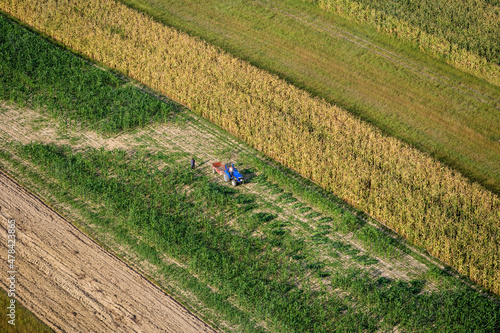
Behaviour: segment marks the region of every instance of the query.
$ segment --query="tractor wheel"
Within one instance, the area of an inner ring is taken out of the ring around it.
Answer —
[[[232,181],[232,185],[235,186],[239,183],[234,179]]]
[[[229,181],[229,177],[225,174],[224,175],[224,179],[227,183]]]

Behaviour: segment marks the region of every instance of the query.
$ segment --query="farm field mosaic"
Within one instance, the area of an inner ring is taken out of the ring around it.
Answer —
[[[312,96],[280,79],[195,38],[165,26],[117,2],[102,0],[84,2],[71,1],[71,5],[48,1],[42,6],[22,1],[1,8],[14,14],[19,13],[23,20],[67,46],[107,65],[188,106],[196,113],[208,119],[290,169],[313,181],[355,207],[366,212],[407,239],[494,293],[498,293],[500,274],[498,267],[498,221],[500,217],[500,201],[497,195],[470,181],[459,173],[396,139],[387,136],[372,126],[361,121],[344,110]],[[50,14],[52,19],[46,22],[40,18]],[[47,24],[60,20],[71,24]],[[500,155],[493,153],[492,162]]]
[[[412,249],[400,238],[336,197],[265,158],[257,151],[176,103],[165,98],[157,99],[152,92],[78,58],[0,16],[0,22],[4,35],[1,45],[3,80],[0,110],[0,165],[98,240],[171,293],[213,326],[224,331],[369,331],[397,329],[411,331],[439,329],[457,332],[474,330],[493,331],[498,328],[500,308],[495,298],[475,290],[470,282],[457,278],[453,270]],[[211,161],[234,161],[247,180],[243,186],[232,187],[211,172]],[[99,114],[100,96],[110,96],[117,105],[106,114]],[[197,169],[189,169],[190,157],[197,159]],[[131,94],[140,104],[131,103],[127,99]],[[131,109],[141,110],[132,118]],[[75,77],[74,84],[62,84]],[[16,53],[17,48],[27,52]]]

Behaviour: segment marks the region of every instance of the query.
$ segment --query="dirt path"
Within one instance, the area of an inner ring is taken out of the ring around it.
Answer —
[[[81,332],[214,332],[211,328],[168,295],[116,257],[105,250],[34,196],[4,174],[0,172],[0,219],[1,267],[7,267],[7,221],[14,218],[16,225],[16,291],[17,298],[36,315],[56,331]],[[1,287],[7,290],[7,279],[1,279]]]

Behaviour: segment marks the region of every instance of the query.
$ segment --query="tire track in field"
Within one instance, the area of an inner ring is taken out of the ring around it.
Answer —
[[[326,27],[309,16],[303,13],[287,11],[280,8],[272,1],[260,0],[254,0],[254,2],[260,5],[278,13],[287,16],[304,24],[319,32],[327,34],[330,38],[340,38],[345,40],[382,57],[390,61],[391,63],[399,65],[408,69],[433,81],[437,82],[454,90],[463,95],[471,97],[485,104],[490,105],[500,111],[500,101],[484,93],[478,91],[462,84],[454,84],[450,78],[442,74],[437,73],[425,67],[373,43],[367,40],[346,31],[338,27],[330,25]]]

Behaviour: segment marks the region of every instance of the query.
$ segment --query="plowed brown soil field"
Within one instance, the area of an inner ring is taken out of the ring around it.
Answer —
[[[14,219],[16,226],[16,298],[54,330],[60,332],[213,332],[212,328],[203,322],[187,309],[122,261],[107,251],[6,175],[0,171],[0,245],[0,267],[7,267],[7,220]],[[0,279],[2,288],[8,290],[6,279]]]

